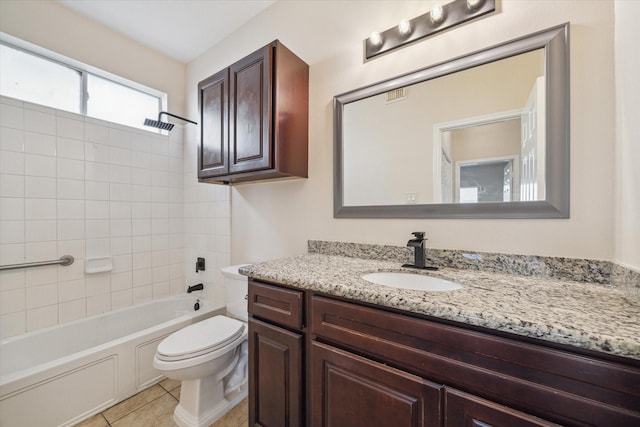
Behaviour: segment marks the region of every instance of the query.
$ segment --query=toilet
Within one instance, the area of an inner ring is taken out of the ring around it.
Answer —
[[[248,348],[247,337],[248,333],[247,316],[247,278],[237,271],[243,264],[222,268],[226,296],[227,315],[214,316],[188,326],[169,335],[158,345],[152,365],[168,378],[182,381],[180,400],[174,412],[174,420],[180,427],[207,427],[222,416],[246,397],[248,388]]]

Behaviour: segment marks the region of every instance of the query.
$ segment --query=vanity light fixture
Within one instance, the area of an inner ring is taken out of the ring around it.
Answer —
[[[364,42],[364,51],[365,61],[403,46],[431,36],[442,31],[459,25],[495,11],[496,0],[454,0],[443,5],[437,5],[424,14],[411,19],[403,19],[398,25],[381,32],[374,31]]]

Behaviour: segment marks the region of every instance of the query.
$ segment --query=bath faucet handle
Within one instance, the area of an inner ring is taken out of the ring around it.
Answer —
[[[425,232],[417,231],[419,232],[412,232],[416,239],[425,240]]]
[[[205,259],[201,257],[198,257],[196,263],[195,272],[197,273],[200,271],[205,271]]]

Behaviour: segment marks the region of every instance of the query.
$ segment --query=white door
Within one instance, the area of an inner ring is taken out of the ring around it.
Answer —
[[[526,104],[523,110],[521,118],[522,133],[521,138],[522,143],[521,158],[521,174],[520,201],[545,200],[545,143],[546,127],[545,120],[546,116],[545,105],[545,77],[538,77],[533,86]]]

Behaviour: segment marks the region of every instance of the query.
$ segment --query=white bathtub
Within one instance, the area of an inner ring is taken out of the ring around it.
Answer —
[[[195,312],[194,307],[197,297],[186,294],[176,296],[122,309],[10,338],[0,342],[0,427],[68,426],[87,418],[159,381],[163,378],[152,366],[153,356],[160,341],[172,332],[210,316],[224,313],[224,305],[200,298],[200,309]]]

